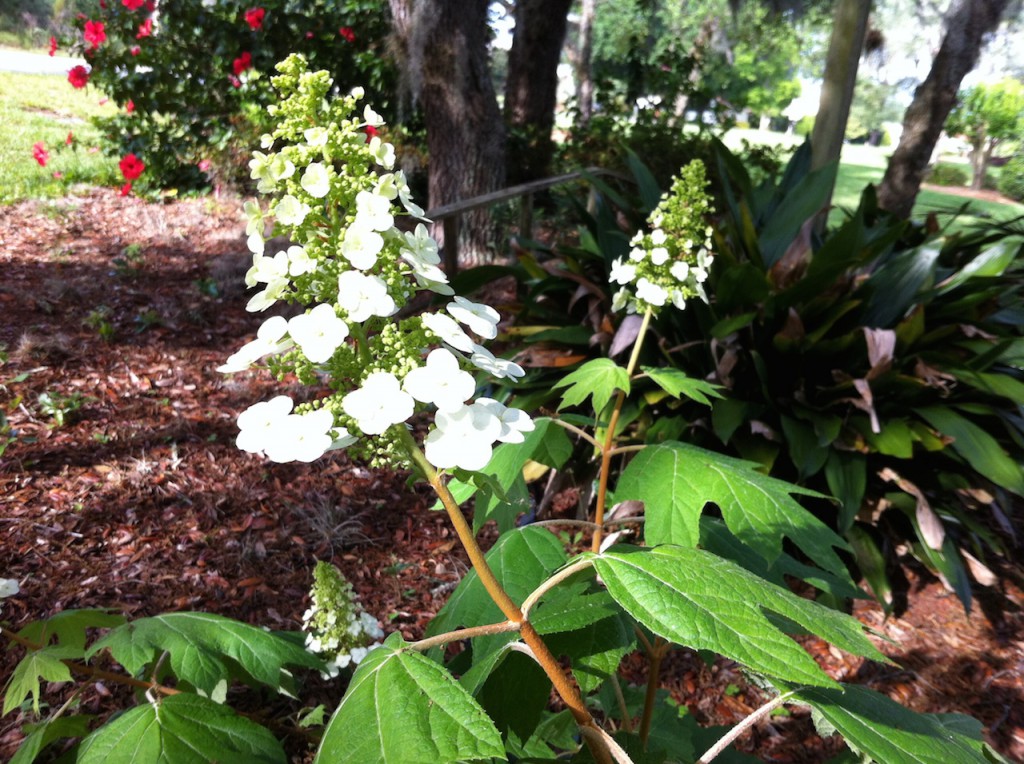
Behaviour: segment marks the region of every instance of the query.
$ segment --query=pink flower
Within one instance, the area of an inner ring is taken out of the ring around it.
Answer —
[[[307,31],[305,34],[305,38],[308,39],[313,39],[314,35],[315,34],[311,31]]]
[[[252,30],[258,30],[262,28],[263,22],[265,15],[265,10],[261,7],[257,7],[245,11],[244,18]]]
[[[132,182],[127,182],[120,188],[119,192],[119,196],[127,196],[131,194],[132,190]]]
[[[110,98],[104,97],[97,101],[98,105],[102,106],[108,103]]]
[[[151,36],[153,23],[152,18],[148,18],[139,26],[136,39],[140,39]]]
[[[243,52],[239,57],[233,60],[232,65],[232,69],[235,76],[237,77],[245,71],[252,68],[252,57],[250,52]]]
[[[95,49],[106,40],[105,26],[103,22],[93,21],[89,20],[84,24],[84,38],[86,42],[90,44],[90,49]]]
[[[339,34],[346,42],[351,43],[355,41],[355,33],[351,27],[343,27],[339,29]]]
[[[145,169],[145,165],[135,154],[131,153],[120,160],[119,165],[120,171],[127,181],[132,181],[138,178]]]
[[[83,88],[88,84],[89,78],[89,71],[85,66],[77,65],[70,70],[68,74],[68,81],[74,88],[79,89]]]
[[[210,169],[211,165],[211,161],[205,158],[200,160],[197,164],[198,169],[202,172],[206,172]]]
[[[122,0],[123,6],[132,11],[138,10],[143,4],[145,0]]]
[[[128,50],[132,56],[138,56],[141,52],[141,47],[137,45],[132,47]]]
[[[63,178],[63,173],[59,171],[54,171],[51,176],[55,179],[59,179]]]
[[[33,145],[32,153],[34,158],[40,166],[45,167],[49,159],[49,154],[43,142],[38,142]]]
[[[231,85],[236,89],[241,87],[241,80],[237,77],[233,75],[228,75],[228,80]]]
[[[53,57],[58,47],[57,41],[55,37],[51,36],[49,39],[49,56]]]
[[[130,98],[125,105],[125,109],[126,113],[130,114],[134,112],[135,108],[134,101]]]

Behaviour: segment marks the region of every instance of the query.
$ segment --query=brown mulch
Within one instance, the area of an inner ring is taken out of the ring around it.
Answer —
[[[0,368],[0,407],[8,416],[13,438],[0,458],[0,576],[19,579],[22,593],[0,604],[4,624],[15,627],[64,609],[101,606],[136,617],[172,610],[206,610],[276,629],[298,629],[315,560],[328,558],[339,566],[385,629],[415,640],[467,567],[443,515],[429,511],[429,494],[407,487],[405,475],[366,469],[337,452],[311,465],[272,465],[236,450],[234,417],[247,406],[281,391],[281,385],[257,371],[225,378],[214,368],[254,333],[261,319],[245,312],[241,281],[248,263],[237,199],[191,199],[156,205],[100,188],[57,202],[30,202],[0,209],[0,345],[10,357]],[[920,711],[971,713],[983,722],[988,740],[1013,760],[1024,760],[1024,638],[1020,591],[1010,586],[998,608],[975,609],[970,618],[940,583],[921,575],[904,616],[885,621],[876,605],[858,604],[856,615],[894,642],[879,645],[899,666],[864,663],[811,639],[805,643],[835,677],[867,684]],[[731,663],[706,666],[689,651],[678,651],[665,662],[666,685],[702,724],[734,724],[764,701]],[[839,740],[818,738],[807,713],[799,710],[758,725],[740,747],[766,761],[820,763],[842,748]],[[0,761],[9,759],[20,740],[21,712],[0,719]],[[101,687],[82,696],[86,710],[102,711],[111,688]],[[21,653],[17,648],[0,653],[0,682],[8,677]],[[344,688],[335,684],[316,688],[325,702],[336,701]],[[66,417],[62,425],[46,410],[44,394]],[[629,675],[643,676],[644,659],[628,660]]]

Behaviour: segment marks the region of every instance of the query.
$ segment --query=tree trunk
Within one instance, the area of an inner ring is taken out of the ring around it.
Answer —
[[[566,33],[568,12],[573,0],[517,0],[515,7],[515,29],[512,47],[509,54],[504,107],[506,124],[509,128],[507,160],[507,180],[511,186],[548,176],[554,146],[551,138],[557,99],[558,77],[557,70]]]
[[[396,45],[412,96],[422,104],[429,157],[429,207],[435,207],[470,198],[502,188],[505,180],[505,132],[490,73],[487,45],[489,33],[487,19],[488,0],[390,0],[395,28]],[[497,231],[488,210],[464,214],[460,222],[458,249],[471,261],[488,261],[496,245]],[[436,225],[434,234],[443,246],[443,231]]]
[[[995,32],[1009,0],[954,0],[947,15],[945,33],[927,78],[916,90],[913,100],[905,114],[900,142],[890,160],[878,192],[879,205],[901,218],[909,217],[932,153],[955,101],[963,77],[975,67],[985,35]]]
[[[827,55],[818,112],[815,121],[811,140],[812,152],[812,168],[817,169],[839,161],[855,87],[858,67],[863,48],[871,4],[870,0],[840,0],[836,6],[831,37]]]
[[[588,127],[593,111],[594,86],[592,72],[593,24],[594,20],[596,0],[582,0],[579,27],[577,64],[576,69],[577,97],[577,112],[576,126],[583,131]]]

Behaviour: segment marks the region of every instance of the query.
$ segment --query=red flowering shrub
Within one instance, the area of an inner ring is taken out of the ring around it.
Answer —
[[[104,0],[77,0],[85,16],[73,20],[72,34],[56,42],[71,53],[85,54],[92,71],[79,66],[69,73],[69,83],[78,88],[90,83],[123,108],[117,116],[103,120],[101,126],[110,144],[104,151],[118,157],[132,154],[146,159],[146,173],[136,186],[195,188],[208,184],[208,176],[197,167],[201,159],[211,160],[219,179],[248,182],[247,153],[259,141],[268,106],[274,99],[269,83],[275,64],[294,51],[308,58],[311,70],[331,70],[341,92],[358,85],[365,88],[368,101],[385,110],[393,89],[394,73],[384,50],[390,27],[387,3],[364,0],[267,0],[256,5],[253,0],[177,0],[160,3],[157,17],[153,0]]]
[[[128,154],[119,161],[119,168],[122,174],[127,181],[134,181],[142,174],[145,169],[145,164],[134,154]]]
[[[40,166],[45,167],[49,159],[49,154],[43,142],[38,142],[34,144],[32,152],[34,159],[38,162]]]

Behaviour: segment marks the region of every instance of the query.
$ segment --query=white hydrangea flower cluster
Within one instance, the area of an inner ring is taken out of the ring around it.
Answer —
[[[697,159],[683,168],[672,187],[649,217],[650,233],[638,232],[630,242],[631,249],[627,257],[618,259],[612,264],[609,279],[620,287],[613,297],[612,310],[644,313],[649,307],[656,313],[669,302],[682,311],[687,300],[697,297],[707,302],[704,286],[712,262],[711,241],[712,228],[707,223],[707,216],[712,212],[711,201],[705,189],[708,184],[703,163]]]
[[[328,677],[337,676],[340,670],[360,663],[370,650],[379,645],[384,633],[376,619],[365,611],[357,602],[351,585],[336,567],[324,561],[318,561],[314,570],[314,582],[311,592],[312,605],[303,615],[303,629],[306,633],[306,646],[308,650],[324,658],[328,668]]]
[[[274,315],[263,323],[254,339],[229,357],[220,372],[240,372],[263,360],[280,376],[292,373],[309,386],[325,383],[335,392],[315,401],[297,405],[285,395],[254,405],[239,416],[238,447],[280,462],[311,461],[333,448],[351,447],[375,464],[403,462],[394,427],[403,427],[416,411],[432,406],[438,413],[425,441],[426,458],[436,467],[475,470],[486,465],[497,442],[521,442],[534,424],[525,413],[488,398],[472,400],[477,388],[472,370],[507,379],[522,377],[524,369],[509,360],[496,357],[480,343],[497,336],[498,312],[456,295],[443,311],[397,320],[393,317],[419,289],[452,296],[436,244],[427,231],[423,210],[414,203],[404,174],[394,168],[395,149],[375,134],[383,119],[368,106],[357,111],[361,91],[329,101],[332,81],[326,72],[309,72],[302,57],[292,56],[280,64],[273,82],[283,98],[270,112],[279,120],[273,133],[264,135],[249,167],[261,193],[272,196],[268,205],[246,202],[248,244],[253,254],[245,284],[259,289],[246,308],[259,313],[283,301],[309,306],[307,312],[289,319]],[[267,253],[266,225],[272,220],[272,236],[285,235],[293,244],[280,252]],[[420,220],[413,231],[401,231],[394,223],[398,215]]]

